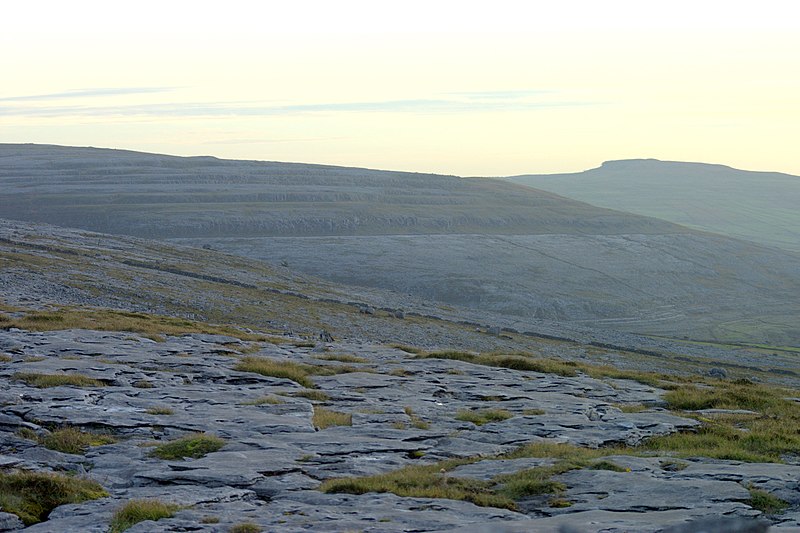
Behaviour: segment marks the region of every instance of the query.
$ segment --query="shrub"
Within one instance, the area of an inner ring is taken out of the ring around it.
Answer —
[[[156,447],[151,453],[152,456],[163,459],[199,458],[216,451],[224,446],[225,441],[218,437],[201,433],[196,433],[163,444]]]
[[[67,503],[78,503],[107,496],[108,494],[97,482],[79,477],[72,477],[54,473],[17,471],[13,472],[0,472],[0,507],[3,511],[16,514],[27,526],[45,520],[54,508]]]
[[[170,518],[181,507],[175,504],[166,503],[153,499],[138,499],[130,501],[115,511],[111,521],[110,533],[118,533],[128,529],[137,523],[148,520],[156,521],[165,518]]]

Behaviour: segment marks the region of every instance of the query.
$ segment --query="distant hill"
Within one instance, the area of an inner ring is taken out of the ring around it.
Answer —
[[[210,237],[481,233],[502,234],[537,234],[560,233],[607,234],[685,232],[683,228],[661,221],[632,216],[509,183],[487,180],[470,180],[448,176],[305,164],[223,160],[211,157],[177,157],[117,150],[36,145],[0,144],[0,211],[3,217],[144,237]]]
[[[800,254],[694,230],[654,218],[607,209],[505,181],[315,165],[177,157],[113,150],[32,145],[0,145],[0,213],[6,218],[173,241],[223,250],[342,283],[384,289],[434,301],[503,315],[520,321],[551,320],[576,327],[600,327],[619,331],[729,341],[800,345]]]
[[[636,159],[604,162],[601,167],[577,173],[542,175],[524,175],[505,178],[510,181],[549,191],[600,206],[658,218],[700,229],[796,251],[800,250],[800,177],[781,173],[744,171],[721,165],[664,161],[653,159]]]

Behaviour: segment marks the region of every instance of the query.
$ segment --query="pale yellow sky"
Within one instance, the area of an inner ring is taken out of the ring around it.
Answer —
[[[29,142],[122,148],[174,154],[322,163],[467,175],[498,175],[575,171],[598,166],[603,160],[641,157],[721,163],[742,168],[800,173],[800,7],[789,1],[558,1],[403,1],[186,2],[178,1],[105,2],[72,0],[5,4],[0,30],[0,142]]]

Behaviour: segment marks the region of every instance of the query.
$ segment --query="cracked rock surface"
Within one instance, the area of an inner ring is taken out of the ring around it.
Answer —
[[[554,508],[541,496],[519,502],[519,511],[477,506],[464,501],[401,497],[389,493],[325,494],[316,489],[326,479],[387,473],[403,466],[459,457],[480,458],[448,473],[450,477],[487,480],[499,475],[552,464],[552,459],[493,459],[530,441],[545,440],[592,447],[614,444],[634,445],[649,437],[692,428],[699,423],[659,409],[661,390],[626,380],[600,380],[581,375],[571,377],[481,366],[454,360],[416,359],[401,350],[377,344],[332,342],[309,347],[288,336],[285,343],[246,343],[229,336],[191,334],[155,342],[132,333],[71,330],[36,333],[12,329],[0,332],[0,352],[5,356],[0,371],[0,469],[70,472],[96,480],[108,491],[109,497],[55,508],[47,521],[26,528],[33,532],[106,532],[113,512],[131,498],[156,498],[183,506],[172,518],[140,523],[127,531],[225,531],[244,521],[257,523],[266,531],[552,531],[566,526],[581,531],[655,531],[707,516],[756,517],[761,514],[748,505],[748,485],[775,493],[796,508],[800,502],[800,466],[694,459],[677,461],[664,457],[615,456],[607,458],[626,471],[572,470],[554,478],[565,486],[571,507]],[[312,378],[325,399],[306,399],[307,390],[292,380],[233,370],[243,354],[335,368],[344,364],[324,357],[356,356],[365,362],[348,362],[350,372]],[[91,447],[83,456],[50,450],[20,433],[23,428],[44,435],[61,425],[114,435],[116,443]],[[197,431],[220,436],[226,443],[220,450],[197,459],[163,460],[150,456],[151,446]],[[35,388],[15,378],[19,373],[78,374],[98,380],[104,386]],[[513,417],[480,425],[456,419],[459,410],[506,409]],[[353,425],[316,428],[313,421],[315,406],[351,415]],[[15,516],[0,512],[0,531],[22,527]],[[775,528],[800,526],[800,513],[787,512]],[[653,407],[637,413],[622,412],[619,404],[644,404]]]

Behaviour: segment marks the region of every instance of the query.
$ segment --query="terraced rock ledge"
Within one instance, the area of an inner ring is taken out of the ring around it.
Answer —
[[[746,442],[769,432],[764,425],[778,408],[795,417],[792,400],[763,394],[756,384],[718,380],[689,383],[641,375],[640,380],[622,379],[579,364],[538,360],[529,355],[419,354],[381,344],[350,341],[313,342],[290,335],[174,333],[152,339],[137,333],[80,329],[33,332],[11,327],[0,332],[0,448],[0,531],[21,528],[31,532],[290,531],[659,531],[711,516],[764,519],[776,530],[800,527],[800,468],[789,451],[798,443],[780,439]],[[43,472],[65,484],[93,483],[94,490],[36,514],[21,499],[27,490],[18,477]],[[737,432],[735,447],[704,457],[671,436],[680,433],[711,438],[729,427]],[[710,406],[690,404],[700,398]]]

